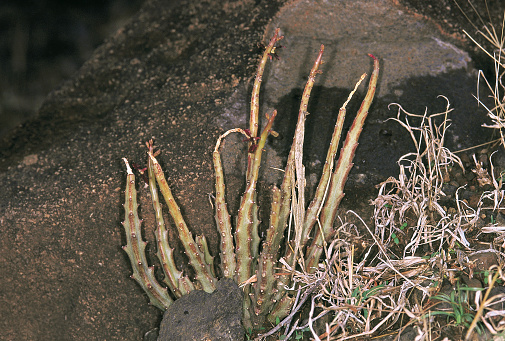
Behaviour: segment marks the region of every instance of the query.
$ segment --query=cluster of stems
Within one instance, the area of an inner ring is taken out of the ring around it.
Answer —
[[[151,303],[164,311],[177,298],[197,288],[210,292],[214,290],[218,275],[235,280],[244,290],[244,327],[258,329],[267,321],[273,323],[289,314],[294,302],[294,289],[291,273],[281,265],[281,258],[294,269],[296,264],[303,264],[306,272],[313,272],[324,249],[325,243],[331,239],[335,230],[333,225],[339,204],[344,195],[343,189],[350,170],[360,134],[374,95],[379,71],[379,62],[373,55],[373,71],[370,78],[368,90],[335,162],[345,116],[347,104],[366,75],[362,76],[339,112],[320,181],[310,204],[305,209],[304,168],[302,162],[305,119],[310,95],[322,61],[323,45],[310,72],[302,97],[294,139],[288,157],[283,180],[280,187],[273,186],[269,222],[264,240],[259,237],[260,220],[258,216],[257,193],[256,189],[263,150],[269,134],[276,135],[272,128],[277,112],[265,116],[267,120],[260,134],[258,121],[260,88],[265,65],[274,52],[276,43],[283,38],[277,29],[265,50],[259,65],[253,87],[249,125],[248,129],[237,128],[227,131],[218,139],[213,154],[215,177],[215,219],[220,237],[220,268],[216,269],[204,236],[193,238],[167,183],[163,172],[157,161],[152,141],[148,141],[148,164],[147,169],[151,196],[157,224],[156,232],[158,255],[164,274],[164,287],[155,278],[153,268],[148,265],[145,254],[145,243],[141,238],[141,221],[138,216],[134,175],[126,159],[127,177],[125,196],[125,220],[123,224],[126,232],[127,244],[124,248],[130,259],[133,270],[132,276],[148,294]],[[229,133],[242,133],[249,142],[247,160],[246,187],[241,199],[234,227],[225,200],[225,183],[219,148],[222,141]],[[162,212],[158,189],[161,193],[179,234],[179,238],[196,276],[193,282],[176,267]],[[294,225],[294,237],[287,240],[285,231],[288,225]]]

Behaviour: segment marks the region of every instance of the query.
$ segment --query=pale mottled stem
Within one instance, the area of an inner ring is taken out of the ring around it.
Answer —
[[[237,128],[228,131],[224,134],[220,136],[216,144],[213,154],[213,161],[216,180],[215,185],[215,201],[216,209],[215,218],[221,239],[220,248],[221,267],[225,278],[232,278],[235,274],[236,264],[234,248],[233,242],[231,218],[227,206],[225,198],[225,186],[223,170],[219,149],[222,140],[229,134],[233,132],[243,133],[246,137],[247,135],[241,128]]]
[[[157,243],[157,255],[160,261],[165,276],[164,281],[177,298],[185,294],[188,292],[182,292],[179,288],[179,280],[182,276],[182,272],[177,269],[173,256],[173,251],[168,242],[168,232],[165,227],[161,205],[159,199],[153,167],[153,162],[149,158],[148,163],[148,169],[149,187],[151,194],[151,198],[157,224],[157,228],[155,232]],[[149,150],[153,153],[153,149],[152,145],[148,144]]]
[[[257,204],[257,193],[255,193],[253,199],[252,216],[251,214],[252,219],[251,234],[251,252],[253,259],[257,259],[259,254],[259,247],[261,240],[259,236],[259,226],[261,222],[259,218],[259,208]],[[251,272],[255,272],[255,268],[251,268]],[[254,261],[253,264],[254,266]]]
[[[277,318],[281,319],[288,315],[294,303],[296,298],[288,295],[284,295],[282,299],[275,304],[272,310],[269,314],[267,318],[270,323],[275,324],[277,319]]]
[[[342,148],[340,154],[335,170],[331,177],[329,190],[328,191],[326,202],[321,212],[321,229],[316,229],[316,233],[313,241],[307,253],[307,271],[314,271],[322,251],[322,247],[324,243],[332,233],[334,222],[339,204],[344,195],[343,189],[349,173],[353,165],[352,161],[357,147],[360,134],[374,96],[379,72],[379,60],[372,55],[368,55],[374,59],[374,69],[370,78],[368,90],[366,95],[355,118]]]
[[[281,192],[278,187],[274,187],[272,191],[273,194],[272,199],[270,215],[270,225],[267,231],[267,236],[263,243],[262,251],[258,261],[258,268],[256,272],[257,281],[255,286],[253,303],[254,313],[257,317],[262,315],[263,317],[253,324],[257,325],[261,325],[262,321],[272,304],[270,299],[273,294],[273,287],[275,282],[274,267],[277,262],[279,244],[279,240],[282,239],[284,229],[279,227],[279,214],[281,206]]]
[[[294,150],[288,156],[287,164],[286,165],[284,178],[280,188],[281,192],[281,205],[279,215],[279,226],[283,228],[283,231],[287,226],[288,220],[290,216],[291,206],[291,198],[292,192],[291,188],[293,183],[294,173]]]
[[[291,210],[290,204],[292,193],[292,187],[295,177],[295,171],[297,171],[296,178],[302,180],[304,175],[299,171],[304,169],[301,164],[303,152],[303,139],[305,127],[305,120],[308,104],[318,70],[322,62],[322,55],[324,51],[324,45],[321,45],[320,50],[312,68],[305,86],[300,106],[294,140],[290,150],[286,167],[284,179],[281,188],[283,194],[282,205],[279,216],[280,224],[285,226]],[[295,234],[295,249],[290,241],[288,241],[285,253],[285,257],[289,264],[295,263],[295,255],[298,251],[297,246],[300,247],[300,242],[304,233],[303,229]],[[290,276],[285,275],[279,277],[276,291],[273,300],[276,301],[281,299],[285,293],[284,287],[290,284]],[[304,205],[304,190],[299,191],[299,197],[296,199],[299,204]],[[303,226],[303,220],[297,224]],[[299,185],[299,189],[303,187]],[[300,218],[303,219],[303,214]]]
[[[201,236],[197,235],[196,238],[196,242],[200,250],[204,255],[205,263],[209,266],[211,273],[213,277],[216,277],[214,270],[214,259],[211,255],[209,251],[207,241],[205,236],[203,235]]]
[[[184,295],[189,293],[195,289],[193,282],[186,276],[179,278],[179,284],[178,286],[181,291]]]
[[[196,274],[196,278],[200,283],[204,291],[208,292],[212,292],[216,289],[215,284],[216,279],[212,275],[211,270],[205,261],[203,253],[199,249],[190,232],[183,218],[178,205],[177,205],[169,187],[167,183],[161,167],[152,153],[149,152],[149,156],[153,162],[153,167],[155,176],[162,194],[169,209],[170,214],[174,220],[179,233],[179,238],[184,246],[185,252],[189,259],[189,261]]]
[[[305,86],[300,105],[298,118],[300,123],[300,118],[303,113],[307,112],[308,104],[315,80],[316,75],[322,71],[319,71],[319,67],[322,63],[322,56],[324,52],[324,45],[320,45],[320,50],[312,68],[309,75],[307,82]],[[299,130],[298,126],[296,129]]]
[[[256,187],[262,152],[271,129],[274,120],[278,112],[274,110],[272,116],[268,118],[268,121],[257,144],[257,148],[252,156],[253,160],[249,163],[251,166],[251,172],[250,179],[247,184],[245,192],[242,197],[238,215],[237,224],[235,235],[237,261],[236,280],[239,284],[250,278],[252,274],[252,270],[251,266],[253,253],[251,249],[251,242],[259,236],[253,236],[253,223],[254,219],[252,216],[254,210]]]
[[[262,152],[278,111],[274,111],[271,117],[267,117],[268,121],[262,132],[254,153],[248,153],[248,168],[246,177],[247,181],[246,189],[242,197],[237,220],[237,225],[235,233],[236,257],[236,282],[240,284],[246,282],[251,276],[253,272],[253,257],[257,257],[258,251],[253,249],[259,246],[258,226],[259,222],[258,218],[253,215],[257,215],[256,192],[256,187],[261,161]],[[243,289],[244,293],[243,312],[243,323],[245,328],[252,328],[251,309],[252,302],[250,296],[251,287],[247,284]]]
[[[256,284],[252,301],[253,307],[251,315],[252,325],[257,329],[262,326],[266,316],[268,314],[269,310],[273,303],[270,299],[274,293],[272,290],[274,286],[276,279],[274,275],[274,268],[277,262],[271,255],[262,255],[258,261],[257,277],[258,281]]]
[[[294,150],[292,150],[288,156],[288,160],[286,165],[284,178],[281,187],[281,204],[279,213],[278,224],[279,228],[282,228],[282,235],[287,227],[291,211],[291,203],[292,187],[294,175]],[[277,283],[273,291],[273,296],[272,300],[274,303],[282,298],[286,292],[285,288],[290,282],[290,275],[284,275],[277,278]],[[286,248],[290,250],[285,250],[285,253],[291,252],[291,247],[288,240]]]
[[[135,279],[148,295],[151,304],[162,310],[166,310],[173,301],[168,294],[167,289],[161,286],[157,281],[154,275],[153,267],[149,267],[146,259],[145,250],[146,242],[141,239],[141,221],[139,220],[137,210],[138,206],[136,197],[137,197],[135,186],[135,177],[130,167],[126,158],[123,158],[127,169],[127,177],[124,208],[125,210],[125,220],[123,224],[126,233],[127,245],[123,246],[124,251],[128,254],[133,270],[132,278]]]
[[[307,209],[304,222],[304,226],[301,238],[302,241],[301,246],[303,249],[307,242],[311,231],[317,219],[329,181],[331,175],[333,170],[334,160],[337,152],[346,112],[345,109],[340,109],[335,127],[327,154],[326,160],[323,169],[322,174],[313,199]]]
[[[256,73],[256,77],[254,82],[253,87],[251,98],[250,109],[250,118],[249,122],[251,137],[256,137],[258,132],[259,101],[259,96],[262,78],[267,60],[271,58],[271,54],[277,41],[281,40],[283,37],[278,37],[279,33],[279,29],[277,28],[267,47],[266,47]]]
[[[252,319],[251,306],[252,304],[250,296],[250,286],[248,285],[244,287],[243,288],[243,310],[242,323],[245,330],[252,330],[254,327],[252,323]]]

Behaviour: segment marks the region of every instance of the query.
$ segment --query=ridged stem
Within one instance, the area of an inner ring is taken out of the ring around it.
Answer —
[[[274,34],[269,43],[266,47],[261,60],[258,66],[255,79],[253,86],[251,98],[250,109],[249,132],[250,130],[251,137],[256,137],[258,132],[259,101],[259,96],[262,79],[267,60],[271,58],[271,54],[277,41],[281,40],[283,37],[278,37],[280,31],[277,27]],[[255,143],[251,141],[250,144]]]
[[[316,229],[316,233],[313,241],[307,253],[307,264],[306,262],[307,271],[314,272],[323,249],[324,243],[332,233],[333,225],[339,204],[344,195],[343,189],[349,173],[353,165],[352,161],[357,147],[360,134],[374,96],[379,72],[379,60],[372,55],[368,55],[374,60],[374,69],[370,78],[368,90],[366,95],[355,118],[342,148],[340,154],[335,170],[330,179],[330,186],[327,194],[327,198],[321,213],[321,229]]]
[[[225,278],[233,278],[235,274],[236,262],[233,242],[231,218],[227,206],[225,198],[226,191],[222,163],[219,150],[222,140],[231,133],[236,132],[247,136],[244,130],[237,128],[229,130],[219,137],[213,152],[213,161],[215,176],[215,218],[220,236],[220,250],[221,268]]]
[[[275,324],[277,319],[277,318],[281,319],[288,315],[295,301],[295,297],[291,297],[290,295],[284,295],[275,305],[272,310],[268,316],[268,321],[273,324]]]
[[[304,186],[302,182],[304,178],[302,161],[303,157],[303,145],[305,126],[305,120],[307,113],[308,104],[315,81],[315,77],[319,72],[319,68],[322,63],[322,56],[324,52],[324,45],[321,45],[318,55],[310,72],[303,92],[298,115],[298,119],[292,146],[289,153],[283,181],[281,188],[283,195],[282,204],[279,221],[285,227],[293,206],[296,206],[299,212],[297,216],[298,220],[295,224],[295,235],[294,246],[292,241],[288,241],[285,253],[285,258],[288,264],[293,264],[296,260],[295,254],[299,251],[301,242],[304,235],[303,225],[304,219],[304,207],[305,203],[304,194]],[[273,298],[274,302],[280,300],[284,295],[285,291],[284,287],[289,285],[291,280],[289,275],[279,276],[276,292]],[[298,187],[298,196],[293,198],[294,187]],[[294,202],[290,206],[290,199]],[[295,184],[295,179],[300,182]]]
[[[270,299],[273,294],[273,288],[275,281],[274,267],[277,262],[280,240],[282,239],[284,229],[279,227],[279,215],[281,204],[281,192],[278,187],[274,187],[272,191],[272,199],[270,215],[270,225],[267,231],[267,235],[262,245],[262,250],[258,262],[258,267],[256,273],[257,281],[255,285],[253,307],[256,321],[252,324],[256,326],[261,326],[265,316],[272,304]]]
[[[214,257],[210,254],[207,241],[205,236],[203,235],[201,236],[197,235],[195,239],[196,242],[201,252],[203,253],[205,262],[208,266],[213,277],[217,277],[214,271]]]
[[[254,193],[253,200],[252,212],[251,219],[252,217],[251,236],[251,242],[250,247],[253,260],[257,259],[259,255],[259,247],[261,240],[259,236],[259,226],[261,222],[259,218],[259,207],[257,203],[257,193]],[[253,261],[253,267],[250,269],[252,274],[255,270],[255,266],[254,268],[255,263]]]
[[[291,214],[291,198],[292,192],[291,188],[293,183],[294,173],[294,150],[292,150],[288,156],[288,160],[286,165],[284,178],[280,188],[281,192],[281,203],[278,221],[278,226],[282,231],[283,234],[288,225],[288,220]],[[275,303],[283,297],[286,291],[284,286],[289,285],[290,280],[290,276],[285,275],[277,278],[277,282],[273,291],[272,303]],[[291,248],[288,244],[285,248]]]
[[[182,276],[182,272],[177,269],[173,256],[173,250],[170,246],[168,240],[168,231],[166,230],[161,206],[159,199],[153,167],[153,162],[149,157],[148,164],[148,175],[150,192],[157,225],[157,228],[155,232],[157,243],[157,256],[160,261],[165,276],[164,281],[177,298],[189,292],[182,292],[179,288],[179,280]],[[154,147],[151,140],[148,144],[149,151],[153,152]]]
[[[339,110],[339,112],[332,136],[328,150],[320,181],[315,192],[314,197],[307,209],[306,212],[302,237],[301,249],[308,243],[310,233],[318,218],[325,195],[333,169],[336,153],[337,153],[346,114],[346,107],[359,86],[365,78],[366,74],[363,74],[359,81],[356,84],[353,90],[349,95],[346,101]]]
[[[146,242],[142,240],[141,233],[141,222],[138,217],[138,213],[137,195],[135,187],[135,177],[126,158],[123,158],[127,169],[127,176],[124,207],[125,211],[125,219],[123,223],[126,233],[127,245],[123,246],[123,250],[128,254],[133,270],[132,278],[138,282],[138,283],[148,295],[151,304],[162,310],[166,310],[173,301],[168,294],[167,289],[161,286],[157,281],[154,275],[153,267],[149,267],[146,259],[145,250]]]
[[[237,225],[235,235],[235,240],[237,261],[236,280],[239,284],[250,278],[252,274],[252,268],[251,268],[253,252],[251,249],[253,240],[260,236],[253,236],[253,216],[256,194],[256,187],[262,153],[267,138],[271,130],[273,122],[278,112],[274,110],[265,127],[258,142],[254,154],[248,154],[253,158],[250,163],[251,167],[251,175],[241,200],[237,221]]]
[[[148,153],[153,163],[153,170],[161,192],[169,209],[170,214],[174,220],[179,233],[179,238],[184,246],[185,252],[189,259],[189,261],[196,274],[196,278],[200,283],[204,291],[209,292],[213,292],[215,289],[215,279],[212,275],[211,271],[204,258],[204,254],[201,252],[191,234],[183,218],[178,205],[177,205],[169,187],[167,183],[161,167],[151,152]]]

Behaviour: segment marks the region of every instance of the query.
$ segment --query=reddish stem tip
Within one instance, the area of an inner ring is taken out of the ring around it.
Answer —
[[[377,58],[372,54],[368,54],[368,56],[369,56],[375,60],[377,60]]]

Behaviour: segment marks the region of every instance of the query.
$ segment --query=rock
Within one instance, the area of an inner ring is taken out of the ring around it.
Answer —
[[[161,323],[158,341],[169,341],[206,340],[211,341],[226,340],[235,341],[244,339],[244,330],[241,323],[242,313],[242,293],[240,289],[234,281],[230,279],[222,279],[217,284],[217,289],[211,294],[201,290],[196,290],[174,302],[164,314],[163,319]]]
[[[494,252],[476,252],[474,253],[468,257],[471,262],[473,262],[475,266],[474,271],[477,272],[482,272],[487,270],[493,265],[499,265],[498,262],[498,258]]]
[[[496,286],[491,289],[489,296],[490,299],[494,297],[493,302],[495,302],[488,305],[489,309],[494,310],[501,311],[505,310],[505,302],[502,301],[502,298],[505,297],[505,287],[503,286]],[[496,322],[498,322],[502,317],[503,319],[503,315],[497,315],[496,318]]]

